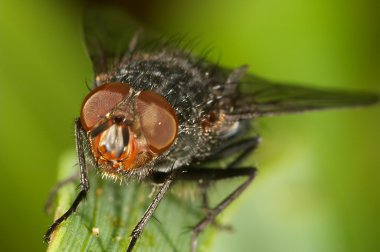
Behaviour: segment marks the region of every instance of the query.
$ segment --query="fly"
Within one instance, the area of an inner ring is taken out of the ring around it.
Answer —
[[[80,172],[80,180],[81,190],[69,209],[50,226],[44,238],[48,242],[54,230],[74,212],[85,197],[89,189],[90,183],[88,176],[87,160],[91,160],[102,175],[107,178],[123,180],[137,179],[159,184],[160,188],[145,213],[135,227],[131,235],[131,240],[126,250],[132,250],[150,218],[174,181],[215,181],[238,177],[246,177],[245,181],[236,188],[223,200],[209,211],[207,215],[194,226],[191,242],[191,251],[196,251],[198,236],[205,228],[251,184],[256,174],[256,167],[244,167],[240,164],[258,147],[259,137],[244,137],[250,122],[260,117],[332,108],[366,106],[376,103],[379,99],[376,94],[326,90],[321,90],[277,83],[262,79],[248,73],[248,66],[244,65],[235,69],[228,69],[195,57],[188,52],[166,44],[147,48],[141,31],[136,32],[123,52],[105,47],[91,27],[85,26],[87,45],[94,65],[95,79],[93,88],[84,99],[79,118],[75,120],[75,133]],[[203,164],[209,161],[222,159],[233,154],[238,156],[225,168],[206,168]],[[90,146],[90,155],[86,159],[84,146]],[[242,87],[248,87],[249,91],[242,92]]]

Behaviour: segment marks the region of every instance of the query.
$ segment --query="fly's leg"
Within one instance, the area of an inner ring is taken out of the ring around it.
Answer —
[[[203,180],[199,182],[200,191],[201,199],[201,206],[202,208],[206,213],[209,209],[209,200],[207,194],[208,189],[210,186],[210,185],[209,181],[203,181]]]
[[[235,168],[241,164],[258,146],[260,142],[260,138],[259,137],[255,137],[255,138],[246,139],[246,141],[241,141],[240,149],[243,150],[237,158],[227,166],[227,169],[230,169]],[[235,145],[235,149],[237,147],[239,150],[239,147],[236,146]],[[233,147],[232,145],[231,149]]]
[[[76,146],[78,154],[79,163],[80,171],[80,182],[81,190],[69,209],[59,218],[51,225],[47,231],[44,236],[44,241],[49,242],[52,234],[60,224],[68,218],[71,214],[75,212],[78,206],[82,200],[86,198],[87,193],[89,189],[89,183],[86,165],[85,160],[83,145],[83,128],[81,124],[79,119],[76,119],[75,124],[75,128]]]
[[[79,179],[79,173],[76,173],[63,180],[58,182],[51,190],[47,199],[44,207],[44,211],[48,214],[50,214],[52,205],[57,195],[57,194],[60,190],[60,189],[66,185],[71,183],[78,179]]]
[[[200,168],[187,168],[180,173],[176,178],[183,180],[197,180],[214,181],[233,178],[238,177],[247,177],[247,179],[230,194],[215,207],[209,210],[205,218],[204,218],[193,228],[193,232],[191,242],[191,251],[194,252],[196,251],[198,236],[209,224],[213,222],[216,216],[221,212],[237,198],[249,185],[253,180],[256,174],[256,169],[252,167],[239,167],[241,168],[229,169],[222,169]]]
[[[251,137],[253,138],[244,139],[234,143],[228,145],[217,151],[216,153],[209,157],[207,157],[205,161],[210,162],[208,161],[213,161],[222,159],[230,156],[237,153],[237,152],[241,152],[237,158],[227,166],[227,170],[233,168],[237,166],[247,158],[249,154],[257,148],[260,142],[260,137]]]
[[[131,234],[131,240],[128,247],[126,251],[128,252],[132,251],[134,246],[135,246],[137,240],[141,235],[145,226],[149,220],[152,216],[158,205],[163,198],[170,186],[173,181],[173,176],[171,175],[166,178],[157,194],[150,205],[145,212],[143,216],[136,226],[135,227]]]
[[[242,152],[225,168],[227,169],[231,169],[236,167],[248,157],[258,146],[260,142],[260,137],[251,137],[253,138],[244,139],[234,143],[228,145],[219,150],[214,154],[206,159],[207,162],[222,159],[234,154],[238,152]],[[202,204],[202,208],[207,210],[209,209],[208,204],[207,190],[208,190],[211,181],[202,181],[202,184],[200,185],[201,189]]]

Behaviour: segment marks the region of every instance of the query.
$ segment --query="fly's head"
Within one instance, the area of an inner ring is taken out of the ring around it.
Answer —
[[[98,166],[104,170],[107,174],[116,174],[129,172],[143,167],[170,148],[173,144],[177,136],[178,130],[178,120],[175,111],[169,102],[162,96],[152,91],[145,91],[137,92],[129,85],[125,83],[108,83],[100,86],[91,91],[85,98],[81,108],[80,120],[89,140],[94,158]]]

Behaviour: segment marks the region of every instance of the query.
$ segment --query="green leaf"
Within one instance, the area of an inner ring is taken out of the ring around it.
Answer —
[[[48,252],[63,251],[125,251],[129,243],[129,236],[134,227],[140,219],[155,194],[150,184],[143,182],[133,181],[121,185],[117,182],[101,178],[93,168],[90,172],[90,189],[87,199],[79,205],[77,211],[61,224],[53,235],[48,248]],[[190,251],[191,228],[202,218],[203,214],[200,208],[199,194],[194,183],[187,184],[176,183],[160,204],[157,210],[145,228],[141,238],[137,242],[135,251]],[[55,218],[61,216],[69,207],[78,193],[78,183],[73,183],[65,186],[59,192]],[[59,180],[62,180],[78,172],[76,157],[75,153],[71,152],[62,157],[59,169]],[[208,251],[215,229],[210,227],[200,238],[198,251]]]

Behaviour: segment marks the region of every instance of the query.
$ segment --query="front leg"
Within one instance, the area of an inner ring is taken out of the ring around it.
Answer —
[[[155,197],[150,205],[145,212],[143,216],[132,232],[131,236],[131,240],[129,245],[126,251],[131,252],[136,244],[137,240],[141,235],[145,226],[151,217],[161,201],[168,190],[170,186],[173,181],[173,174],[170,174],[165,180],[162,185],[159,191]]]
[[[79,119],[76,119],[75,124],[75,128],[76,144],[78,155],[80,171],[80,182],[81,190],[69,209],[59,218],[52,224],[44,235],[44,239],[46,242],[50,242],[51,236],[58,226],[76,211],[77,208],[81,201],[86,198],[87,193],[89,189],[89,183],[86,164],[85,159],[83,145],[83,137],[84,131]]]

